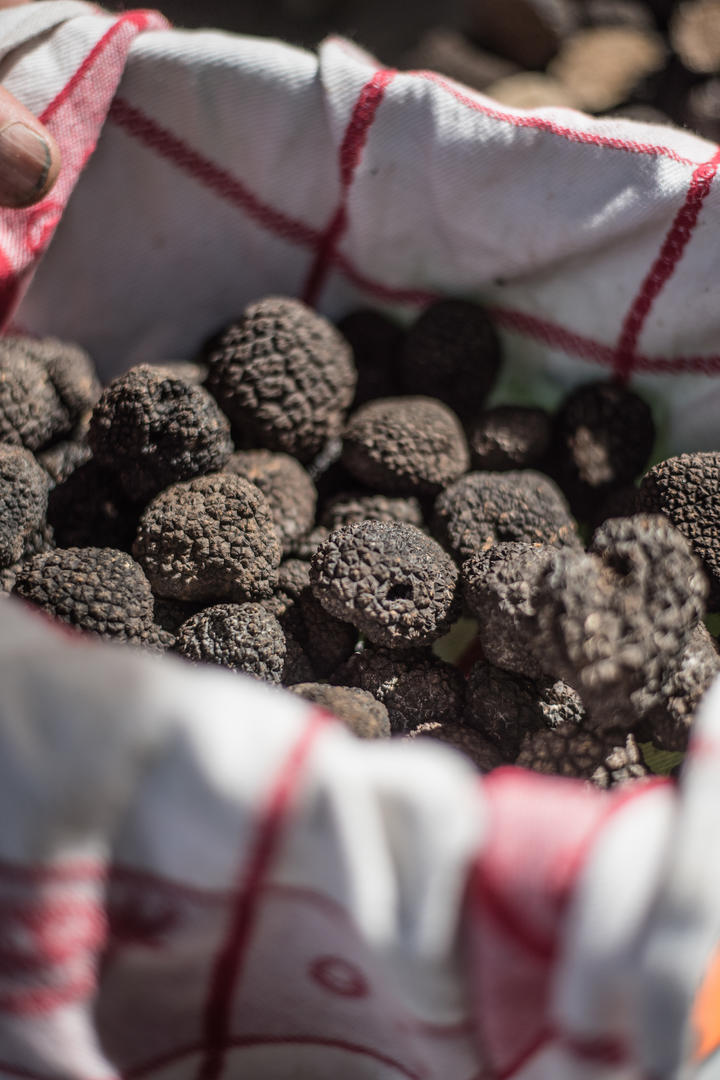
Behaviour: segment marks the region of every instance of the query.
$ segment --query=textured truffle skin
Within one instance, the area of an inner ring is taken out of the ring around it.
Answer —
[[[42,527],[45,521],[50,483],[47,475],[30,452],[21,447],[0,443],[0,567],[8,567],[20,559],[31,535]]]
[[[544,572],[553,559],[555,550],[548,545],[533,545],[517,542],[502,542],[472,556],[463,563],[461,577],[466,608],[479,620],[478,636],[486,659],[499,668],[534,679],[547,670],[543,663],[544,656],[536,654],[537,619],[540,583]]]
[[[443,725],[462,722],[465,699],[465,681],[458,669],[422,650],[410,650],[402,651],[366,646],[363,651],[352,655],[332,676],[331,681],[337,685],[360,687],[370,693],[385,705],[388,711],[392,732],[402,734],[424,723],[437,722]]]
[[[710,580],[709,610],[720,610],[720,452],[699,452],[672,457],[654,466],[645,475],[640,484],[641,500],[644,509],[664,514],[689,541],[703,564]]]
[[[141,568],[127,553],[107,548],[61,548],[33,556],[22,564],[17,573],[13,593],[67,624],[107,639],[116,639],[143,644],[153,629],[153,598],[150,585]]]
[[[427,722],[407,733],[406,739],[431,738],[457,749],[470,759],[477,769],[484,774],[507,762],[497,746],[485,738],[479,731],[459,723],[447,724],[436,722]]]
[[[247,306],[241,319],[226,330],[209,356],[207,386],[231,421],[246,446],[262,447],[291,454],[303,463],[310,461],[330,439],[340,434],[345,414],[353,399],[357,378],[350,347],[340,333],[327,321],[298,300],[280,297],[269,297]]]
[[[417,499],[413,497],[394,497],[382,495],[341,493],[328,501],[323,511],[321,524],[331,531],[364,520],[387,521],[397,521],[421,527],[423,523],[422,509]]]
[[[463,430],[457,417],[442,402],[426,397],[409,396],[374,400],[363,405],[350,417],[344,433],[342,461],[347,470],[362,484],[375,490],[390,494],[434,495],[467,471],[469,464],[469,451]]]
[[[159,596],[193,602],[225,599],[241,603],[269,596],[276,582],[281,553],[267,501],[257,487],[241,477],[228,474],[212,474],[169,487],[152,501],[141,516],[133,551]]]
[[[550,478],[531,469],[505,472],[474,472],[466,474],[448,488],[435,500],[434,533],[462,561],[477,552],[481,552],[501,541],[518,541],[559,546],[579,544],[576,528],[563,495]]]
[[[365,521],[334,531],[318,549],[311,562],[311,583],[314,594],[329,613],[354,625],[374,643],[399,648],[428,645],[442,635],[452,622],[457,610],[456,598],[458,571],[453,562],[437,543],[413,526],[390,522]]]
[[[94,364],[87,352],[78,345],[53,338],[36,339],[20,339],[27,354],[43,364],[67,416],[66,429],[74,428],[94,406],[101,395],[102,389]]]
[[[471,302],[460,300],[442,300],[428,307],[408,331],[403,356],[403,374],[405,387],[414,393],[435,397],[448,404],[463,421],[473,419],[480,410],[496,379],[501,359],[499,339],[483,308]]]
[[[22,339],[6,338],[0,340],[0,441],[22,446],[34,451],[43,447],[54,438],[66,433],[69,429],[68,418],[44,364],[27,352]]]
[[[48,521],[53,527],[58,545],[64,547],[108,547],[130,551],[136,532],[140,508],[128,500],[121,490],[113,474],[100,466],[93,457],[77,466],[51,490],[48,503]]]
[[[286,648],[284,635],[277,619],[259,603],[220,604],[209,607],[190,617],[180,628],[175,641],[175,652],[192,661],[219,665],[271,683],[279,683],[283,672]]]
[[[578,387],[563,402],[555,418],[552,455],[554,475],[577,513],[584,518],[614,489],[630,483],[645,467],[653,447],[655,430],[649,406],[634,392],[616,383],[595,382]]]
[[[359,688],[336,686],[320,683],[307,682],[290,686],[291,691],[309,701],[319,705],[333,713],[339,719],[359,738],[370,739],[389,737],[391,733],[389,717],[386,707],[369,693]]]
[[[472,426],[469,436],[473,469],[497,471],[531,468],[542,459],[550,445],[552,426],[549,414],[543,409],[524,406],[505,405],[486,410],[480,415]]]
[[[552,729],[544,728],[528,733],[523,739],[515,764],[520,767],[545,774],[569,777],[591,779],[597,769],[604,767],[607,755],[613,751],[615,738],[606,732],[602,732],[567,723]],[[624,740],[624,732],[619,738]]]
[[[644,762],[634,735],[630,732],[619,745],[613,747],[606,755],[604,763],[594,771],[591,779],[594,785],[602,789],[620,786],[626,783],[643,779],[650,774]]]
[[[252,450],[234,452],[225,464],[224,471],[245,477],[262,491],[269,505],[276,531],[284,553],[292,551],[294,543],[311,530],[314,523],[317,493],[314,483],[307,472],[300,463],[288,455],[264,450]]]
[[[103,393],[92,414],[87,439],[99,464],[115,473],[126,495],[133,500],[146,502],[171,484],[222,468],[232,450],[229,422],[206,390],[148,365],[141,365],[116,378]]]

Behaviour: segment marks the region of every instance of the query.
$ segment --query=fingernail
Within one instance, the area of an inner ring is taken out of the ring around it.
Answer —
[[[51,149],[43,137],[19,120],[9,125],[0,132],[0,205],[20,207],[31,203],[41,196],[47,183],[52,163]]]

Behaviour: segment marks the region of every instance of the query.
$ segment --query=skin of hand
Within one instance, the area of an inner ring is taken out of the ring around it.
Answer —
[[[56,181],[60,167],[60,151],[52,136],[36,117],[5,89],[0,86],[0,207],[19,208],[30,206],[42,199],[50,190]],[[29,0],[0,0],[0,9],[19,6]]]

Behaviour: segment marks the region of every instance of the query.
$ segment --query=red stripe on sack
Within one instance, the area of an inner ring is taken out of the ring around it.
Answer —
[[[302,294],[306,303],[314,305],[331,265],[332,255],[347,226],[347,205],[350,188],[373,122],[388,86],[396,74],[395,69],[378,69],[363,87],[355,104],[340,147],[339,166],[341,189],[341,201],[321,239]]]
[[[709,193],[720,162],[720,149],[709,160],[695,169],[684,203],[676,215],[657,256],[625,318],[616,351],[614,366],[617,378],[626,380],[636,366],[635,350],[643,327],[655,300],[676,269],[690,240],[703,204]]]
[[[545,319],[513,310],[496,307],[489,307],[488,316],[500,327],[532,338],[561,351],[606,366],[614,363],[615,351],[613,347],[602,344]]]
[[[409,71],[404,73],[431,82],[452,95],[462,104],[482,114],[515,127],[544,131],[571,142],[624,151],[636,154],[666,157],[679,164],[692,167],[702,164],[694,159],[686,158],[667,146],[637,142],[591,132],[586,132],[563,126],[551,120],[530,115],[520,115],[504,112],[475,98],[470,97],[458,87],[432,71]]]
[[[249,191],[239,180],[198,152],[181,139],[122,98],[116,98],[110,107],[108,118],[150,149],[155,151],[217,195],[246,212],[251,218],[267,229],[292,242],[310,246],[318,245],[322,234],[317,229],[307,226],[264,203]]]
[[[502,929],[509,939],[532,956],[544,963],[549,963],[555,957],[556,949],[554,941],[534,934],[518,914],[511,910],[502,896],[493,889],[482,873],[482,864],[478,861],[475,870],[472,892],[475,902],[481,905],[483,916],[488,917],[494,922],[497,928]]]
[[[279,772],[261,816],[247,864],[242,867],[237,900],[226,938],[214,963],[204,1011],[204,1057],[198,1072],[198,1080],[215,1080],[222,1072],[224,1057],[229,1038],[233,998],[250,938],[263,882],[278,848],[288,810],[310,752],[321,730],[335,719],[323,710],[315,709]]]

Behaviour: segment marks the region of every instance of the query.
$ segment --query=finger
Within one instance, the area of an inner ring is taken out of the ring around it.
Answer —
[[[32,114],[4,88],[0,87],[0,206],[11,207],[22,207],[31,205],[44,197],[54,184],[60,168],[60,152],[52,136]]]

